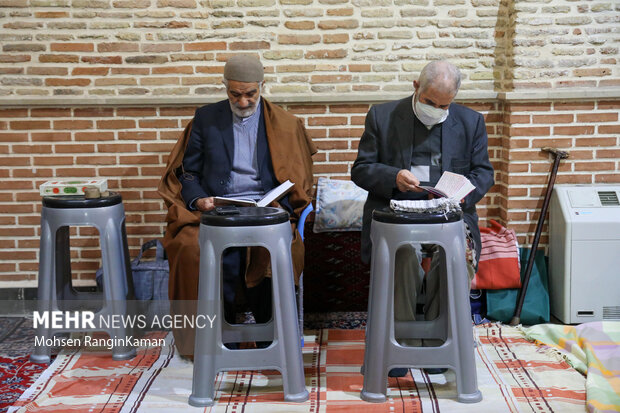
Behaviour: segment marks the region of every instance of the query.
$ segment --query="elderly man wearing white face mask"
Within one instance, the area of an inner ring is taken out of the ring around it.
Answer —
[[[434,61],[423,68],[417,81],[412,82],[415,90],[414,95],[403,99],[373,106],[366,117],[365,130],[359,143],[358,154],[351,172],[352,181],[369,192],[364,208],[362,236],[362,261],[369,262],[371,254],[370,227],[373,209],[388,207],[391,199],[426,199],[428,195],[419,186],[435,186],[444,170],[467,176],[476,189],[462,200],[461,206],[464,213],[464,220],[473,240],[472,259],[469,263],[470,276],[473,276],[480,251],[480,235],[475,205],[494,184],[493,169],[489,161],[486,128],[483,116],[479,113],[453,102],[461,83],[461,74],[455,66],[446,61]],[[420,255],[422,249],[431,251],[435,257],[436,248],[431,245],[417,246],[415,253],[410,248],[401,248],[396,255],[396,271],[394,303],[395,318],[399,320],[415,320],[417,294],[421,287]],[[425,319],[434,319],[438,314],[438,300],[436,296],[437,278],[433,259],[430,270],[426,275],[426,302],[424,312]],[[389,376],[403,376],[408,372],[404,369],[393,369]]]

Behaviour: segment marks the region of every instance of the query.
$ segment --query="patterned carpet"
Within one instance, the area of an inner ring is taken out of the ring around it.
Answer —
[[[0,321],[0,412],[5,412],[21,395],[24,391],[30,387],[47,367],[47,365],[29,362],[29,354],[31,353],[34,340],[34,334],[31,321],[21,317],[2,317]]]
[[[306,382],[311,397],[307,402],[298,404],[283,402],[281,375],[274,371],[251,372],[247,371],[223,373],[217,376],[216,405],[205,409],[192,408],[186,404],[192,385],[192,363],[175,354],[171,335],[165,335],[165,345],[141,348],[133,360],[115,362],[111,360],[109,350],[93,348],[65,348],[50,367],[9,411],[63,412],[72,411],[97,412],[146,412],[150,413],[186,411],[217,412],[312,412],[471,412],[585,412],[585,379],[562,359],[553,357],[529,341],[515,328],[494,324],[485,324],[475,327],[478,383],[484,399],[474,406],[456,402],[455,375],[450,371],[445,374],[430,375],[413,368],[405,378],[389,378],[388,402],[380,404],[370,404],[360,400],[359,395],[363,381],[360,371],[364,349],[364,330],[323,329],[306,331],[304,354]],[[339,323],[337,316],[324,323]]]

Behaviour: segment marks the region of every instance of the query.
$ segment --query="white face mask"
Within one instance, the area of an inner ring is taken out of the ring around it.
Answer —
[[[448,116],[450,110],[446,109],[436,108],[430,105],[422,103],[417,99],[417,93],[413,100],[413,110],[415,114],[422,123],[426,126],[430,128],[434,125],[444,122]]]

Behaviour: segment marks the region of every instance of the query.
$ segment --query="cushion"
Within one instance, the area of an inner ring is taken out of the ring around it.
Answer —
[[[331,231],[361,231],[362,223],[363,207],[367,197],[367,192],[350,181],[338,180],[321,177],[318,179],[315,217],[313,230],[315,233]]]

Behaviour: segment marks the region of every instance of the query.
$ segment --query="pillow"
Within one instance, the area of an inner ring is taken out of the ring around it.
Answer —
[[[363,207],[367,197],[367,192],[350,181],[331,179],[321,177],[318,179],[315,217],[313,230],[315,233],[333,231],[361,231],[362,223]]]

